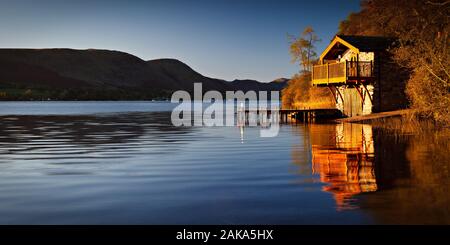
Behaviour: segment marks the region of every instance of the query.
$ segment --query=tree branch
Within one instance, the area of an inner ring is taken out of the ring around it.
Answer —
[[[442,6],[446,5],[450,3],[450,1],[443,2],[439,3],[441,2],[435,2],[427,1],[426,4],[428,4],[436,6]]]

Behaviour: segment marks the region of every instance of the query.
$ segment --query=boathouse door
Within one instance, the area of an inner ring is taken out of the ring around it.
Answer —
[[[361,98],[358,93],[358,91],[354,88],[347,88],[343,90],[344,104],[344,111],[343,113],[349,117],[355,116],[359,116],[363,114],[362,102]]]

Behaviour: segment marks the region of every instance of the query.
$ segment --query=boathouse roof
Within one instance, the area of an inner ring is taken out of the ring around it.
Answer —
[[[359,36],[341,35],[337,35],[337,37],[342,38],[340,39],[344,40],[360,50],[360,51],[364,51],[383,50],[387,48],[392,44],[394,40],[392,38],[377,36]]]
[[[357,53],[362,52],[369,52],[385,50],[392,45],[395,39],[387,37],[377,36],[366,36],[344,35],[336,35],[324,51],[320,56],[321,62],[324,58],[331,57],[335,57],[349,49],[350,49]]]

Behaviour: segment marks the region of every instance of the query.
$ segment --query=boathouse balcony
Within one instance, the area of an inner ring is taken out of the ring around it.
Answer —
[[[348,84],[363,83],[369,81],[374,78],[374,67],[372,61],[342,61],[344,62],[330,63],[312,66],[312,84],[316,86],[322,86],[332,84],[336,85],[343,84]]]

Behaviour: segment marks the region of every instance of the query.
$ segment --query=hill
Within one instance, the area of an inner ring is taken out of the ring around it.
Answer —
[[[263,83],[252,80],[235,80],[230,82],[223,80],[206,77],[195,71],[187,65],[177,59],[162,59],[146,61],[127,53],[116,51],[103,50],[45,49],[0,49],[0,98],[5,99],[19,100],[36,99],[59,99],[64,100],[68,99],[87,100],[120,99],[145,99],[168,98],[173,91],[180,90],[192,91],[194,83],[199,82],[203,83],[203,90],[216,90],[222,92],[232,90],[241,90],[246,91],[250,90],[261,91],[280,90],[287,84],[287,78],[268,83]]]

